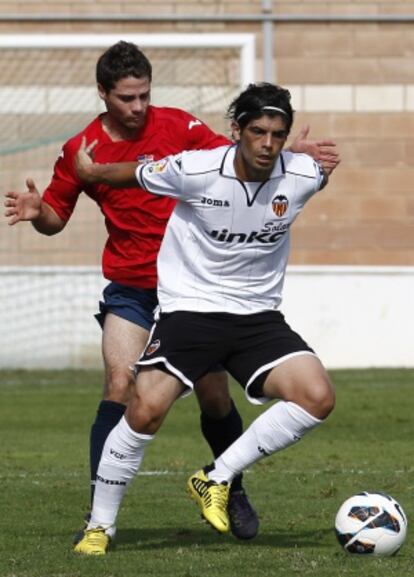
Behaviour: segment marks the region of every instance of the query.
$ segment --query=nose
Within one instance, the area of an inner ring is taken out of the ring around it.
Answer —
[[[141,100],[137,98],[138,99],[134,99],[132,103],[131,110],[134,114],[138,114],[142,112],[143,108],[143,104]]]
[[[272,148],[272,136],[270,133],[266,133],[263,137],[263,146],[268,149],[271,148]]]

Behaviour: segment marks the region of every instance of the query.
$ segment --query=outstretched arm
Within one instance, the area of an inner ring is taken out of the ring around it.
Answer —
[[[138,186],[135,173],[139,162],[112,163],[102,164],[92,162],[91,154],[97,142],[96,140],[87,146],[85,137],[82,137],[81,145],[75,157],[75,167],[79,178],[85,183],[91,184],[100,183],[109,185],[115,188],[133,188]]]
[[[11,191],[6,193],[4,205],[6,207],[5,216],[9,218],[8,224],[13,225],[19,222],[26,221],[30,221],[35,229],[42,234],[51,235],[58,233],[64,228],[66,222],[61,219],[48,204],[42,200],[34,182],[31,178],[26,179],[27,191],[22,193]]]
[[[335,141],[329,139],[325,139],[316,141],[308,140],[308,137],[310,129],[310,125],[305,125],[296,136],[291,144],[288,148],[291,152],[306,153],[319,163],[323,168],[326,175],[329,176],[338,165],[340,162],[340,156],[337,150]]]

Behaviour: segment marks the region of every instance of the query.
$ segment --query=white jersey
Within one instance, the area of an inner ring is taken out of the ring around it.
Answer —
[[[161,312],[171,312],[179,310],[202,312],[225,312],[237,314],[250,314],[280,306],[284,278],[289,252],[289,229],[306,202],[322,186],[323,174],[318,164],[307,155],[282,152],[269,179],[264,182],[242,182],[236,176],[234,166],[236,146],[224,146],[211,150],[184,152],[137,168],[137,179],[140,185],[151,193],[170,196],[178,200],[168,224],[158,257],[158,296]]]

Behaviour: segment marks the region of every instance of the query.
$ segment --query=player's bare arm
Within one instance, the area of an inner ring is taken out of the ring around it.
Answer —
[[[288,148],[290,151],[298,153],[306,153],[319,163],[322,167],[328,177],[340,162],[340,156],[334,141],[329,139],[315,140],[317,141],[308,140],[310,129],[310,125],[304,125]]]
[[[8,224],[13,225],[19,222],[30,221],[35,229],[39,232],[46,235],[52,235],[61,231],[66,224],[47,203],[43,202],[34,182],[31,178],[26,179],[27,192],[17,192],[11,191],[5,194],[6,199],[3,205],[6,207],[5,216],[9,218]]]
[[[83,136],[80,147],[75,157],[75,166],[78,176],[82,182],[90,184],[100,183],[109,185],[113,187],[132,188],[137,187],[137,182],[135,173],[139,162],[111,163],[104,164],[94,163],[92,158],[93,150],[97,142],[95,141],[87,145],[85,137]]]

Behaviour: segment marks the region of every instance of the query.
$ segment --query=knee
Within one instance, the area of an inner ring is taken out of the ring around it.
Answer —
[[[335,406],[335,394],[333,390],[329,390],[320,401],[319,408],[320,419],[326,419],[333,410]]]
[[[306,399],[307,409],[310,414],[321,420],[326,419],[333,410],[335,406],[335,392],[332,385],[329,381],[325,381],[313,386]]]
[[[104,395],[104,399],[120,403],[127,404],[131,396],[131,392],[134,385],[134,375],[131,369],[122,367],[123,368],[116,368],[108,370],[106,372]]]
[[[165,416],[165,412],[159,404],[135,394],[133,394],[127,408],[127,417],[132,429],[143,434],[154,434],[158,431]]]

